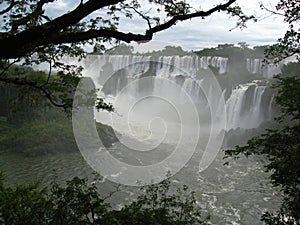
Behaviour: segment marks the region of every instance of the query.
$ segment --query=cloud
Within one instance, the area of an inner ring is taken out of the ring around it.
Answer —
[[[272,17],[261,20],[255,23],[249,21],[246,28],[242,30],[236,29],[230,31],[235,25],[236,20],[233,18],[228,18],[228,16],[223,14],[217,14],[203,21],[200,19],[194,19],[190,21],[186,21],[179,24],[171,29],[162,32],[156,35],[156,39],[167,40],[178,44],[190,50],[201,47],[201,48],[208,47],[222,43],[237,43],[241,41],[245,41],[252,46],[272,44],[276,42],[278,38],[282,37],[287,29],[288,25],[282,22],[282,18],[274,18]]]
[[[237,1],[247,15],[254,15],[258,18],[258,22],[254,23],[250,21],[247,23],[247,27],[244,30],[236,29],[230,32],[230,29],[234,28],[236,23],[237,18],[233,18],[224,13],[216,13],[211,16],[204,19],[198,18],[182,22],[178,22],[178,24],[162,32],[155,34],[154,40],[159,41],[166,42],[172,45],[178,45],[188,50],[196,50],[200,48],[216,46],[223,43],[237,43],[241,41],[245,41],[251,46],[272,44],[276,42],[278,38],[283,37],[288,25],[283,22],[283,18],[276,16],[270,16],[270,14],[260,9],[259,4],[261,1],[270,8],[275,7],[267,0],[239,0]],[[133,19],[125,18],[121,20],[119,28],[122,31],[126,32],[139,33],[143,34],[147,28],[147,25],[145,21],[137,17]],[[72,9],[77,6],[80,1],[68,0],[56,0],[53,4],[49,4],[47,9],[51,14],[56,16],[64,12],[70,11]],[[201,0],[201,9],[208,9],[223,1],[220,0]],[[192,3],[196,5],[195,7],[200,9],[199,0],[191,0]]]
[[[182,22],[178,22],[178,24],[162,32],[155,34],[154,40],[167,42],[174,45],[179,45],[188,50],[195,50],[200,48],[216,46],[223,43],[233,43],[235,44],[241,41],[247,42],[251,46],[274,44],[278,38],[282,37],[287,29],[288,25],[284,23],[282,17],[271,15],[265,11],[262,11],[259,6],[260,4],[260,0],[251,0],[253,1],[240,0],[239,3],[246,14],[251,15],[255,15],[258,20],[256,23],[249,21],[246,28],[242,30],[238,29],[230,30],[235,27],[237,19],[230,16],[224,13],[216,13],[211,16],[204,19],[198,18]],[[125,24],[121,24],[121,30],[128,32],[142,33],[145,31],[146,27],[144,22],[140,20],[139,21],[127,19]],[[220,0],[204,0],[201,6],[204,9],[208,9],[220,2]],[[267,6],[271,8],[273,7],[268,0],[263,0],[263,3]]]
[[[76,7],[80,2],[79,0],[75,1],[76,0],[69,1],[71,0],[57,0],[53,2],[47,4],[45,8],[47,14],[51,15],[52,18],[58,17],[59,16],[69,11],[70,11]]]

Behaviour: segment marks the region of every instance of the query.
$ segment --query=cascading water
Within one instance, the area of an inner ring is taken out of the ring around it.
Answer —
[[[271,107],[273,98],[271,98],[269,106],[264,107],[262,104],[262,98],[264,93],[266,89],[266,86],[261,86],[258,81],[252,81],[254,82],[239,85],[239,86],[232,90],[232,93],[226,102],[227,122],[227,130],[239,128],[243,128],[247,129],[254,128],[258,127],[263,121],[270,119],[270,115],[272,110]]]
[[[111,55],[107,56],[91,56],[89,66],[84,72],[92,77],[102,87],[103,94],[114,96],[134,80],[137,80],[136,84],[126,90],[128,98],[137,98],[140,92],[148,91],[148,93],[155,94],[166,92],[184,105],[185,99],[169,87],[169,81],[175,83],[179,86],[192,98],[195,103],[200,105],[203,110],[209,110],[208,102],[214,91],[212,87],[208,88],[207,96],[204,95],[201,85],[202,79],[200,69],[208,69],[208,64],[219,68],[220,73],[226,71],[227,59],[219,57],[204,57],[200,58],[195,56],[159,56],[155,62],[153,57],[145,56],[129,56]],[[273,98],[270,97],[268,105],[263,105],[262,100],[266,88],[265,84],[260,84],[259,80],[254,82],[239,85],[233,89],[225,104],[225,109],[218,109],[221,117],[226,109],[227,114],[227,130],[239,128],[249,129],[258,127],[263,121],[271,119],[272,104]],[[247,68],[253,72],[260,71],[261,60],[248,60]],[[138,80],[144,77],[151,77],[151,82],[143,86]],[[99,78],[105,74],[109,74],[106,78],[99,82]],[[127,65],[127,70],[121,69]]]
[[[84,75],[92,77],[100,89],[104,83],[108,94],[114,96],[123,91],[125,96],[118,101],[126,106],[131,98],[136,98],[140,96],[142,90],[170,96],[185,107],[186,96],[192,97],[202,110],[208,109],[206,104],[213,98],[215,89],[202,79],[200,72],[205,72],[209,65],[221,65],[218,72],[227,71],[227,59],[214,57],[204,57],[200,60],[193,56],[162,56],[156,59],[148,56],[98,56],[94,55],[87,58],[82,64],[84,68]],[[199,160],[196,153],[181,172],[172,177],[171,182],[185,184],[197,191],[196,196],[202,204],[202,209],[210,211],[212,224],[251,224],[256,225],[261,224],[260,218],[261,212],[266,210],[271,211],[277,209],[281,199],[276,199],[277,193],[267,184],[267,178],[257,161],[242,160],[232,162],[230,167],[224,167],[221,153],[210,168],[202,173],[198,172]],[[220,96],[227,99],[225,107],[221,100],[215,110],[221,118],[227,110],[227,129],[242,127],[247,128],[259,126],[260,121],[272,118],[274,104],[273,100],[275,95],[261,82],[252,82],[247,84],[242,84],[236,87],[232,91],[224,90]],[[36,157],[28,159],[20,156],[19,162],[20,168],[11,167],[11,161],[17,160],[9,157],[5,154],[0,164],[10,168],[11,172],[8,177],[13,177],[12,185],[17,181],[30,177],[33,173],[46,178],[53,169],[60,171],[61,177],[67,179],[75,175],[81,177],[91,173],[90,167],[83,161],[81,155],[75,162],[73,155],[66,154],[50,157],[42,157],[41,161]],[[121,143],[116,143],[108,150],[118,159],[137,165],[144,162],[138,158],[140,152],[129,152]],[[136,104],[139,112],[156,116],[166,115],[165,118],[175,120],[177,115],[169,113],[168,108],[158,111],[160,107],[165,105],[163,101],[154,104],[145,104],[141,101]],[[170,143],[166,143],[154,150],[153,159],[147,154],[145,158],[152,164],[157,163],[169,156],[175,150]],[[114,205],[122,204],[135,194],[136,189],[124,187],[124,192],[114,198]],[[133,128],[135,134],[146,141],[148,136],[154,136],[157,134]],[[149,124],[163,130],[165,129],[161,120],[155,118]],[[184,143],[181,147],[183,154],[177,157],[185,156],[191,147],[188,143]],[[178,139],[182,137],[179,133],[178,127],[174,125],[174,129],[169,130],[177,133],[167,133]],[[205,133],[201,137],[197,150],[206,147]],[[138,80],[142,77],[148,78],[152,81],[146,87]],[[110,193],[112,186],[105,181],[106,176],[103,180],[104,190]],[[187,95],[173,88],[172,83],[176,83]],[[123,129],[127,131],[137,125],[133,123]],[[192,141],[189,133],[184,138],[186,142]],[[192,108],[187,106],[183,113],[188,113]],[[125,90],[123,88],[134,81],[137,81]],[[135,114],[132,119],[138,119],[139,114]],[[231,75],[218,76],[226,79]],[[119,171],[114,174],[115,178],[120,175]],[[111,76],[115,77],[108,81],[106,80]],[[199,104],[196,99],[202,99]],[[206,90],[206,96],[202,89]],[[199,73],[198,68],[202,68]]]
[[[263,58],[247,58],[246,61],[246,67],[249,72],[253,74],[260,74],[264,78],[270,79],[271,78],[276,74],[280,73],[280,70],[282,66],[290,62],[292,62],[296,60],[292,56],[281,61],[277,64],[269,63],[265,63]]]
[[[231,95],[227,101],[226,102],[227,123],[227,130],[231,129],[232,128],[236,128],[240,126],[239,123],[240,122],[242,106],[243,98],[247,89],[248,88],[244,86],[240,86],[240,87],[233,90]]]
[[[254,59],[256,58],[252,59],[248,58],[247,60],[246,58],[246,66],[248,71],[253,74],[259,73],[260,74],[262,73],[263,65],[263,59]]]
[[[155,71],[157,76],[161,76],[172,75],[172,69],[174,67],[178,68],[185,70],[191,77],[195,77],[198,69],[208,69],[208,65],[218,68],[220,74],[226,73],[227,69],[227,65],[228,59],[221,57],[215,57],[207,56],[209,57],[185,56],[165,56],[155,57],[136,55],[91,55],[86,59],[84,67],[86,68],[84,72],[87,76],[98,77],[102,71],[98,69],[101,68],[105,65],[109,64],[111,70],[116,71],[128,65],[137,63],[138,62],[147,62],[151,61],[160,62],[161,64],[157,63]],[[145,63],[143,64],[139,64],[139,66],[144,67],[143,69],[139,68],[134,68],[137,70],[142,71],[147,71],[149,64]],[[168,67],[161,65],[172,65],[173,67]],[[173,75],[177,75],[176,73]]]

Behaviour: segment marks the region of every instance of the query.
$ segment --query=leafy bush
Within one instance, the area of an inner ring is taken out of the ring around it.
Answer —
[[[8,224],[12,225],[19,224],[41,225],[46,224],[70,224],[74,225],[89,224],[118,225],[141,225],[152,224],[156,225],[181,224],[206,224],[206,220],[201,219],[200,210],[198,206],[193,192],[189,192],[187,187],[180,188],[173,192],[170,189],[170,179],[167,179],[158,184],[147,186],[140,188],[144,192],[136,200],[129,204],[124,206],[121,210],[110,210],[110,205],[101,197],[97,190],[96,182],[88,184],[86,179],[81,179],[76,177],[69,181],[65,187],[61,187],[57,183],[53,182],[49,188],[39,188],[39,184],[25,185],[19,185],[15,187],[5,187],[1,175],[0,188],[0,224]]]
[[[0,139],[1,152],[5,151],[10,152],[19,153],[23,153],[30,156],[40,155],[51,154],[58,152],[75,151],[77,147],[74,139],[71,125],[65,122],[59,121],[35,121],[31,122],[27,122],[19,126],[15,126],[11,129],[7,130],[4,135],[1,136]]]
[[[289,70],[290,74],[283,74],[283,76],[275,76],[278,82],[275,86],[278,90],[278,95],[276,98],[276,103],[281,107],[282,115],[276,119],[279,124],[286,123],[289,125],[279,129],[270,130],[266,130],[266,133],[249,140],[245,146],[238,146],[234,149],[228,150],[225,151],[226,157],[238,158],[242,153],[246,156],[257,155],[264,155],[269,161],[265,167],[267,171],[271,173],[270,177],[273,185],[280,187],[284,197],[281,207],[276,214],[266,212],[261,219],[268,225],[276,224],[280,225],[287,224],[300,224],[300,97],[300,77],[291,76],[293,71],[297,74],[298,73],[300,64],[299,64],[290,64],[293,66],[291,67],[286,66],[282,72]],[[297,65],[297,71],[295,66],[295,65]]]

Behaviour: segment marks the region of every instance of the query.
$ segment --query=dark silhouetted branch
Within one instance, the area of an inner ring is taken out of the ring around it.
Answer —
[[[76,32],[68,32],[63,30],[75,24],[96,10],[101,8],[119,3],[125,0],[112,0],[106,1],[90,0],[85,3],[79,5],[72,11],[44,24],[24,31],[12,36],[8,36],[3,35],[0,39],[0,59],[5,59],[23,57],[33,52],[37,47],[46,46],[50,44],[54,44],[75,43],[96,38],[112,38],[126,42],[137,41],[147,41],[151,40],[154,34],[167,29],[174,25],[179,21],[188,20],[197,17],[205,17],[209,16],[215,12],[225,11],[237,0],[230,0],[224,4],[220,4],[207,11],[199,11],[192,13],[182,14],[173,16],[171,19],[161,24],[151,27],[143,34],[126,33],[111,29],[91,29],[86,31]]]

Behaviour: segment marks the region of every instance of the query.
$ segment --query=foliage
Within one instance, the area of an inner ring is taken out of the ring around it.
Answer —
[[[95,184],[88,186],[86,180],[75,177],[70,181],[68,181],[66,187],[60,187],[54,181],[48,190],[48,188],[39,188],[38,184],[28,185],[19,185],[15,187],[5,187],[1,179],[0,198],[0,218],[1,224],[66,224],[101,224],[100,222],[103,215],[107,211],[108,207],[100,197],[98,193]]]
[[[50,11],[56,0],[32,0],[28,1],[20,0],[2,0],[0,4],[0,18],[2,22],[0,26],[0,55],[1,65],[8,64],[0,67],[0,82],[31,86],[42,91],[52,104],[70,109],[71,100],[67,99],[68,94],[60,94],[53,100],[52,89],[60,91],[64,84],[67,90],[75,88],[81,70],[74,65],[69,65],[63,62],[63,57],[69,56],[81,59],[86,56],[84,47],[86,44],[95,46],[94,52],[105,52],[105,43],[117,44],[121,41],[127,42],[136,41],[148,41],[152,39],[154,34],[170,28],[179,22],[197,17],[205,18],[215,13],[223,11],[237,18],[237,27],[244,27],[246,22],[255,17],[245,15],[239,6],[235,4],[236,0],[229,0],[224,3],[220,2],[206,11],[198,9],[188,2],[179,0],[149,0],[145,2],[137,0],[117,0],[105,1],[91,0],[74,2],[70,1],[70,8],[68,12],[54,13]],[[14,62],[21,62],[26,65],[45,63],[49,64],[49,76],[54,69],[61,73],[60,79],[52,83],[48,81],[46,86],[35,82],[29,82],[25,79],[17,80],[1,76]],[[144,23],[144,33],[123,32],[122,26],[127,18]],[[100,101],[97,108],[111,111],[113,107],[107,108],[107,104],[102,105]],[[122,54],[128,53],[131,49],[123,49]],[[63,79],[64,75],[69,78],[67,84]],[[8,59],[16,59],[9,62]]]
[[[95,224],[112,225],[133,224],[131,225],[156,224],[206,224],[205,220],[200,218],[200,209],[197,205],[193,192],[189,192],[187,187],[180,188],[175,192],[171,192],[169,178],[158,184],[147,186],[140,188],[143,192],[138,199],[118,210],[110,210],[110,205],[105,202],[106,198],[101,197],[96,186],[97,180],[88,185],[87,179],[81,179],[76,177],[66,183],[66,187],[61,187],[57,183],[53,182],[49,188],[39,188],[38,184],[28,185],[19,185],[15,187],[4,187],[2,175],[0,183],[0,224],[30,224],[34,225],[49,224]]]
[[[72,108],[73,100],[73,96],[76,90],[78,83],[80,80],[80,74],[83,68],[69,65],[65,65],[61,64],[65,71],[66,72],[60,71],[55,74],[51,74],[51,67],[49,73],[47,74],[41,71],[34,71],[32,68],[18,65],[9,65],[7,61],[0,64],[0,72],[1,70],[1,65],[3,70],[0,76],[0,89],[10,89],[11,96],[9,96],[9,104],[12,109],[12,105],[14,105],[19,109],[23,107],[29,110],[33,107],[48,106],[53,105],[64,109],[67,114],[70,115]],[[110,103],[106,103],[103,98],[95,98],[94,103],[98,111],[99,110],[105,110],[111,112],[115,109],[113,107]],[[44,101],[48,98],[48,102]]]
[[[285,22],[289,24],[289,27],[285,34],[283,38],[278,39],[278,43],[273,45],[266,49],[266,56],[271,60],[278,62],[283,59],[289,56],[296,55],[299,60],[300,48],[300,29],[299,25],[300,17],[300,0],[280,0],[276,6],[276,11],[271,10],[267,8],[261,3],[261,8],[270,12],[274,14],[283,16]]]
[[[244,61],[248,58],[264,58],[265,56],[264,54],[265,50],[270,46],[254,46],[253,49],[248,47],[248,44],[245,42],[240,42],[238,47],[233,44],[225,43],[227,44],[220,44],[216,47],[212,48],[206,48],[202,50],[198,51],[195,51],[196,54],[202,56],[218,56],[222,57],[233,58],[236,60],[240,61]]]
[[[170,189],[170,179],[167,179],[158,184],[141,187],[143,194],[138,197],[137,200],[126,206],[122,210],[113,212],[113,215],[125,224],[162,224],[166,225],[181,224],[207,224],[201,217],[201,212],[196,202],[195,193],[188,191],[188,187],[184,185],[183,187],[178,189],[172,193]]]
[[[300,93],[300,78],[298,77],[291,77],[287,75],[288,76],[283,78],[283,77],[278,76],[274,77],[277,78],[278,82],[274,87],[278,89],[278,95],[276,98],[276,103],[280,105],[283,115],[279,118],[281,119],[285,119],[283,118],[289,117],[297,122],[299,122],[300,118],[300,97],[299,99]],[[299,70],[300,64],[299,62],[298,66],[298,70]]]
[[[294,77],[286,76],[276,76],[277,82],[274,86],[278,89],[278,95],[276,99],[277,104],[281,107],[282,115],[277,120],[281,123],[286,123],[289,125],[280,129],[272,130],[267,130],[265,134],[251,138],[245,146],[238,146],[234,149],[225,151],[225,158],[231,157],[238,158],[240,154],[244,154],[245,156],[256,155],[263,155],[267,157],[269,161],[265,170],[271,173],[270,177],[273,185],[280,187],[284,195],[282,206],[277,215],[274,215],[270,213],[265,213],[262,219],[266,224],[293,224],[294,221],[300,222],[300,137],[300,77]],[[285,67],[284,71],[289,71],[288,67]],[[292,64],[291,68],[294,68],[294,64]]]
[[[2,132],[1,131],[0,144],[1,147],[0,152],[18,153],[22,153],[29,156],[41,155],[45,155],[60,152],[68,152],[77,150],[76,143],[74,139],[71,124],[65,121],[61,120],[59,121],[36,121],[26,122],[22,124],[12,126],[8,129]]]
[[[110,55],[131,55],[133,52],[133,47],[129,45],[121,44],[117,46],[110,49],[108,49],[104,52]]]
[[[6,117],[0,117],[0,153],[20,153],[27,156],[31,156],[55,154],[65,152],[70,152],[79,151],[75,141],[71,122],[70,118],[65,117],[63,112],[54,110],[56,109],[48,110],[50,109],[37,112],[36,111],[37,117],[33,118],[27,119],[28,114],[25,118],[18,110],[18,119],[19,123],[12,122],[8,122]],[[95,122],[99,137],[105,147],[111,147],[112,144],[118,141],[114,130],[110,126],[99,123],[95,121]],[[47,118],[43,118],[39,117],[43,113],[47,113]]]
[[[7,62],[2,64],[2,73],[0,76],[0,83],[3,88],[10,88],[12,93],[15,95],[10,97],[15,99],[13,103],[17,105],[22,102],[28,105],[34,106],[41,105],[48,105],[44,99],[48,99],[49,103],[55,106],[63,108],[66,112],[70,112],[72,105],[72,100],[73,94],[79,81],[79,75],[81,71],[81,68],[74,68],[70,67],[66,68],[68,72],[59,72],[55,75],[47,74],[41,71],[35,71],[29,67],[19,66],[9,66],[6,71],[5,68],[8,63]]]
[[[50,206],[50,202],[47,199],[47,193],[46,189],[38,189],[36,184],[20,186],[13,188],[6,188],[3,183],[3,178],[1,174],[0,193],[0,224],[45,224],[47,221],[48,210],[46,209]]]
[[[175,56],[173,55],[180,56],[185,56],[191,54],[190,52],[186,51],[185,51],[179,46],[165,46],[162,50],[158,51],[153,51],[149,53],[145,53],[142,55],[156,56]]]
[[[0,104],[0,153],[8,152],[9,153],[21,153],[30,156],[53,154],[55,153],[75,151],[78,149],[74,138],[71,119],[68,114],[64,113],[63,109],[54,106],[48,103],[41,92],[26,86],[18,86],[10,85],[0,86],[1,99]],[[95,122],[99,136],[106,147],[110,147],[113,143],[118,141],[113,129],[109,126]],[[44,74],[40,72],[34,72],[39,74],[38,78],[43,79]],[[107,110],[110,110],[111,105],[106,105]],[[23,69],[23,67],[16,67],[16,69]],[[29,75],[35,78],[30,71]],[[100,104],[104,105],[107,103],[103,102]],[[11,76],[14,77],[13,73]]]
[[[286,209],[281,209],[281,210],[274,215],[274,214],[267,212],[262,216],[262,221],[264,221],[266,225],[296,225],[297,223],[297,222],[293,217],[287,216],[287,212]],[[299,224],[299,221],[298,222]]]
[[[285,76],[294,77],[298,77],[299,79],[300,75],[300,62],[290,62],[289,64],[285,65],[283,65],[282,69],[281,67],[282,74],[281,76],[287,77]]]
[[[146,4],[141,1],[135,0],[126,1],[122,0],[116,0],[101,2],[94,0],[83,1],[73,4],[74,9],[58,15],[51,15],[47,9],[53,5],[54,0],[49,0],[13,1],[5,0],[0,2],[1,6],[4,10],[0,11],[3,21],[1,28],[2,32],[0,36],[0,59],[17,58],[28,56],[36,52],[40,60],[50,52],[57,56],[71,54],[75,56],[84,54],[79,44],[86,44],[101,43],[109,41],[113,39],[126,42],[135,41],[147,41],[152,39],[153,34],[167,29],[179,22],[197,17],[205,18],[216,12],[223,11],[238,18],[237,23],[237,27],[244,27],[246,22],[255,17],[245,15],[237,4],[234,4],[237,0],[229,0],[224,3],[220,3],[206,11],[200,10],[187,1],[173,0],[148,0]],[[140,20],[144,21],[145,32],[141,34],[136,34],[128,32],[122,32],[119,27],[121,23],[125,18]]]

